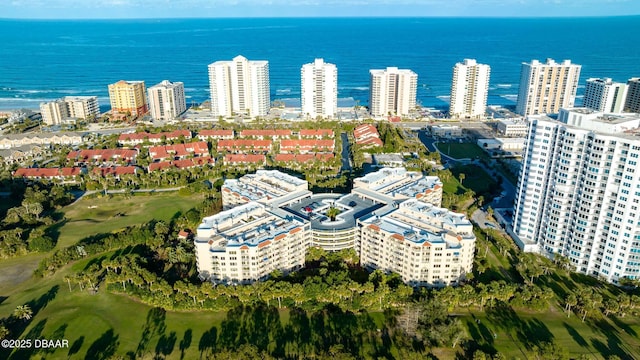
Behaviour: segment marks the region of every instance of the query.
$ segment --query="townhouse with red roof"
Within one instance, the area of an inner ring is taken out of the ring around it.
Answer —
[[[198,132],[197,137],[199,140],[204,141],[212,140],[233,139],[234,137],[234,130],[230,129],[203,129]]]
[[[130,163],[134,163],[138,154],[138,149],[85,149],[68,152],[67,159],[73,161],[75,165],[88,164],[101,165],[99,164]]]
[[[217,151],[220,152],[225,151],[237,153],[258,152],[267,152],[271,151],[273,141],[271,140],[238,139],[232,140],[219,140],[217,144]]]
[[[121,134],[118,139],[118,143],[121,145],[127,145],[129,146],[141,144],[145,142],[148,142],[157,144],[163,141],[177,141],[182,137],[186,140],[192,140],[192,135],[190,130],[174,130],[176,131],[156,133],[155,134],[146,132],[137,133]]]
[[[173,159],[173,160],[186,158],[187,157],[206,157],[210,156],[207,142],[201,141],[200,142],[196,142],[181,144],[177,144],[161,146],[155,146],[149,147],[149,157],[154,161],[158,160]]]
[[[311,152],[333,152],[335,144],[335,139],[292,139],[290,140],[281,140],[280,145],[280,151],[284,153],[297,152],[303,154]]]

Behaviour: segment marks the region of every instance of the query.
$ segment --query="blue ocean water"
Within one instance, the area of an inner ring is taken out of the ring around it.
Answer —
[[[109,108],[107,85],[120,80],[144,80],[148,87],[165,79],[184,82],[189,103],[208,100],[207,64],[220,60],[228,60],[240,54],[250,59],[270,61],[271,99],[295,103],[300,94],[300,66],[319,56],[338,66],[339,96],[342,104],[358,102],[364,105],[368,103],[369,69],[393,66],[412,69],[418,74],[418,102],[425,106],[447,107],[453,65],[467,57],[492,66],[489,104],[514,105],[517,96],[521,62],[533,59],[569,59],[582,66],[579,98],[588,77],[609,77],[621,82],[640,75],[640,51],[635,34],[640,34],[640,16],[631,17],[516,19],[494,18],[283,18],[261,19],[169,19],[147,20],[0,20],[0,109],[24,107],[37,108],[40,102],[68,95],[97,95],[103,109]]]

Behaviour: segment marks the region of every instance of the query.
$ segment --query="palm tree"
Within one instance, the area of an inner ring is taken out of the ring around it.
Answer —
[[[19,305],[21,306],[17,306],[13,313],[13,315],[17,318],[24,320],[29,320],[32,318],[33,312],[29,306],[30,305]]]
[[[571,293],[570,293],[565,300],[565,310],[567,311],[568,315],[569,318],[571,314],[571,309],[572,307],[577,305],[578,304],[578,300],[575,294]]]
[[[6,339],[10,335],[10,331],[4,326],[0,326],[0,339]]]
[[[335,221],[335,220],[337,216],[340,212],[340,209],[337,208],[332,206],[327,210],[326,215],[332,220],[330,221]]]
[[[459,176],[460,184],[463,185],[463,181],[466,179],[466,175],[464,173],[460,173]]]

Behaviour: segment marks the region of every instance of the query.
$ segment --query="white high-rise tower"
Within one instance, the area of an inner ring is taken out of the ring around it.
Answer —
[[[379,69],[374,69],[370,70],[370,94],[369,105],[371,116],[378,117],[392,115],[405,115],[409,114],[410,110],[414,109],[416,104],[417,74],[411,70],[394,67],[389,67],[385,70]]]
[[[302,66],[301,71],[301,105],[303,114],[312,118],[316,118],[318,116],[331,118],[336,116],[337,112],[337,69],[334,64],[326,63],[321,59],[315,59],[314,63],[309,63]]]
[[[606,114],[586,108],[560,109],[558,121],[542,115],[528,117],[529,129],[520,176],[517,187],[513,220],[513,232],[519,245],[526,251],[542,252],[547,255],[559,254],[568,257],[577,272],[605,278],[609,281],[616,282],[623,277],[636,278],[640,275],[640,223],[637,218],[640,213],[640,178],[636,173],[640,159],[640,139],[624,132],[640,127],[640,117],[635,114]]]
[[[617,113],[622,112],[625,103],[627,91],[627,85],[624,83],[615,83],[609,78],[602,79],[598,78],[591,78],[586,80],[585,92],[583,100],[583,106],[599,111],[607,113]]]
[[[531,63],[522,63],[519,91],[516,108],[516,113],[526,116],[528,115],[547,114],[555,114],[559,112],[560,108],[568,108],[574,106],[581,67],[580,65],[572,64],[570,60],[566,60],[561,63],[557,63],[551,59],[547,59],[546,63],[541,63],[537,60],[532,60]]]
[[[230,116],[234,114],[246,114],[254,117],[267,115],[270,107],[269,61],[250,61],[242,56],[237,56],[231,61],[218,61],[209,65],[209,76],[211,99],[211,105],[213,116]]]
[[[456,118],[467,118],[471,119],[484,118],[486,111],[490,74],[490,66],[483,64],[479,64],[473,59],[465,59],[463,63],[458,63],[454,66],[450,100],[450,116]]]

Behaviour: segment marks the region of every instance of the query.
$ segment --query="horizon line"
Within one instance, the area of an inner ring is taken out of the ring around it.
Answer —
[[[640,17],[640,14],[626,14],[622,15],[585,15],[573,16],[567,15],[529,16],[515,16],[511,15],[501,16],[497,15],[483,16],[449,15],[434,15],[426,16],[404,15],[389,15],[385,16],[375,15],[368,16],[366,15],[324,16],[320,15],[314,16],[308,16],[304,15],[296,16],[230,16],[208,17],[191,16],[175,17],[74,17],[68,17],[64,18],[56,17],[0,17],[0,21],[11,20],[29,20],[60,21],[83,20],[89,21],[96,20],[100,21],[103,20],[208,20],[231,19],[377,19],[400,19],[404,18],[419,19],[559,19],[612,18],[621,18]]]

